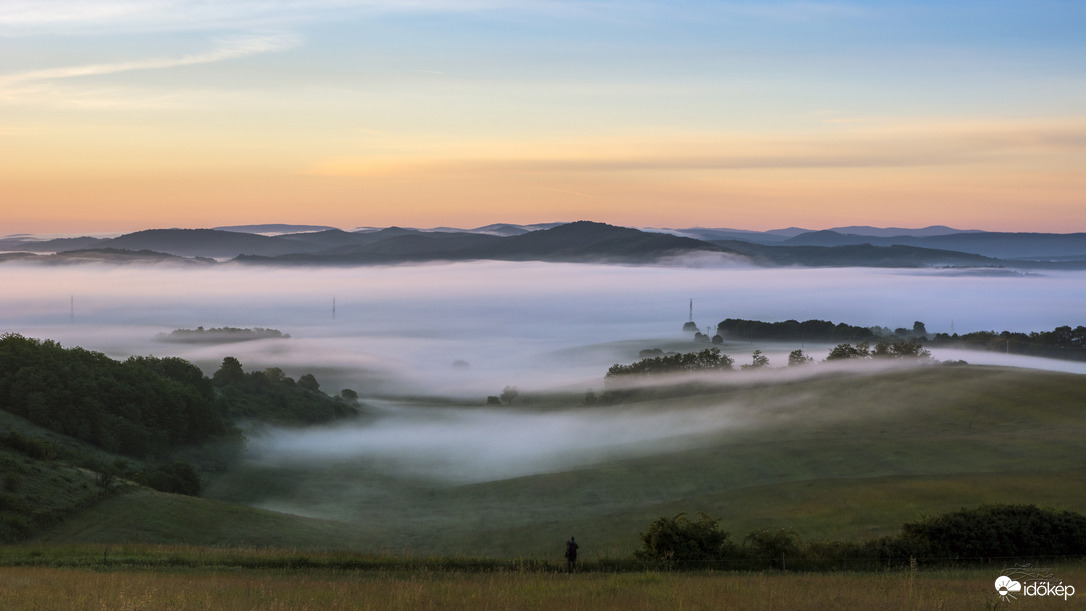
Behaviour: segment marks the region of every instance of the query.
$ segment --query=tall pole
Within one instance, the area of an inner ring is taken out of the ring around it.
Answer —
[[[693,308],[693,302],[691,297],[689,305],[689,320],[692,321],[693,319],[693,314],[692,316]]]

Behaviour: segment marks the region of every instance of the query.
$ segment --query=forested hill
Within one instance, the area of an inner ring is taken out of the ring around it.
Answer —
[[[82,237],[45,240],[22,234],[0,238],[0,261],[64,264],[95,262],[117,264],[121,263],[207,265],[226,260],[265,265],[363,265],[437,261],[493,260],[643,264],[664,261],[674,264],[695,253],[698,262],[706,260],[705,253],[713,253],[713,258],[764,266],[853,267],[1008,267],[1018,269],[1086,269],[1086,234],[993,233],[932,227],[921,230],[901,230],[855,227],[842,229],[857,232],[782,230],[763,232],[702,228],[671,230],[642,230],[589,221],[522,226],[498,224],[469,230],[451,228],[415,229],[397,227],[369,228],[347,231],[327,227],[274,225],[208,229],[151,229],[109,238]],[[266,230],[277,235],[258,235],[255,230]],[[889,235],[900,230],[906,235]]]
[[[163,457],[180,448],[199,445],[222,437],[238,435],[235,422],[244,418],[284,425],[303,425],[358,415],[355,393],[348,391],[336,399],[320,392],[316,379],[308,373],[296,382],[277,369],[245,373],[239,361],[228,356],[222,369],[211,380],[196,366],[180,358],[132,357],[121,363],[103,354],[79,348],[65,348],[53,341],[28,338],[15,334],[0,335],[0,408],[37,425],[92,444],[106,451],[136,458]]]

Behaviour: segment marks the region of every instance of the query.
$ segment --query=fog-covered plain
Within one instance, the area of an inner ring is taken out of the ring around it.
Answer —
[[[910,326],[922,320],[930,332],[992,330],[1037,331],[1079,324],[1086,307],[1086,273],[1048,273],[1041,275],[963,275],[960,270],[797,269],[642,267],[543,263],[480,262],[433,265],[339,268],[255,268],[231,265],[195,270],[162,267],[12,266],[1,267],[0,329],[101,351],[118,358],[134,354],[178,355],[213,370],[225,355],[237,356],[248,369],[279,366],[294,376],[309,370],[332,385],[344,384],[366,394],[374,392],[472,396],[498,393],[506,384],[529,390],[596,383],[611,363],[631,361],[640,349],[687,339],[680,331],[693,298],[695,322],[704,330],[729,317],[771,321],[818,318],[857,325]],[[291,339],[216,345],[171,344],[154,341],[156,334],[199,326],[267,327],[291,334]],[[726,346],[738,362],[748,359],[752,347]],[[782,365],[788,345],[769,350],[772,364]],[[969,353],[969,362],[986,361],[985,353]],[[459,359],[469,366],[452,367]]]
[[[248,371],[278,366],[294,377],[311,371],[330,394],[346,386],[357,391],[375,412],[355,425],[253,435],[253,468],[340,462],[382,466],[383,471],[449,482],[483,481],[569,468],[614,456],[642,455],[698,442],[699,436],[738,424],[742,406],[706,405],[671,414],[596,409],[517,410],[532,406],[532,395],[544,391],[599,392],[610,364],[633,362],[641,349],[691,350],[703,347],[681,331],[692,298],[695,320],[704,331],[728,317],[770,321],[820,319],[857,325],[906,326],[922,320],[930,332],[991,330],[1036,331],[1081,324],[1086,307],[1086,273],[996,274],[938,270],[701,268],[500,262],[341,268],[271,268],[228,265],[196,270],[164,267],[8,266],[1,267],[0,330],[105,352],[116,359],[139,353],[188,358],[212,374],[224,356],[236,356]],[[197,327],[264,327],[290,334],[290,338],[219,344],[181,344],[156,341],[157,334]],[[935,350],[935,357],[1086,373],[1084,364],[979,352]],[[829,345],[727,343],[723,349],[742,365],[756,348],[764,350],[773,366],[784,366],[789,351],[801,347],[821,361]],[[513,407],[481,408],[488,395],[499,395],[505,386],[517,386],[522,398]],[[269,499],[266,504],[306,513],[298,503]],[[439,397],[451,398],[459,407],[444,406]]]

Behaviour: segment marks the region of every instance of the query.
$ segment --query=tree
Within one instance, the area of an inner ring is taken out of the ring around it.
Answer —
[[[867,343],[861,343],[854,346],[852,344],[844,343],[838,345],[832,349],[827,356],[827,360],[840,360],[856,358],[866,358],[870,356],[870,351]]]
[[[871,353],[871,356],[881,358],[930,358],[930,352],[922,348],[921,344],[915,340],[908,340],[906,341],[897,341],[892,343],[885,341],[879,342]]]
[[[319,391],[319,384],[316,379],[312,374],[308,373],[299,377],[297,384],[300,387],[305,390],[314,391],[314,392]]]
[[[506,386],[500,396],[500,400],[505,403],[510,404],[519,396],[519,392],[517,388],[513,386]]]
[[[788,359],[788,366],[792,367],[807,364],[813,361],[813,358],[806,355],[804,353],[800,348],[790,353]]]
[[[789,554],[795,554],[799,551],[798,543],[799,537],[794,531],[783,529],[773,529],[763,528],[748,535],[744,541],[744,547],[748,548],[753,557],[766,561],[769,565],[784,569],[785,556]]]
[[[220,369],[213,374],[212,382],[217,386],[235,385],[241,383],[244,379],[244,372],[240,362],[236,357],[228,356],[223,359]]]
[[[354,390],[345,388],[341,390],[340,397],[349,403],[355,405],[358,403],[359,397],[358,393]]]
[[[757,369],[767,367],[769,364],[769,358],[763,354],[761,350],[754,350],[752,357],[752,363],[749,365],[743,365],[742,369]]]
[[[915,321],[913,324],[913,337],[925,338],[927,335],[926,325],[920,321]]]
[[[671,518],[659,517],[649,527],[640,537],[644,546],[634,554],[638,559],[659,561],[676,568],[695,569],[711,563],[718,562],[735,551],[735,546],[728,541],[729,533],[720,530],[717,520],[699,512],[695,518],[691,520],[684,511]]]

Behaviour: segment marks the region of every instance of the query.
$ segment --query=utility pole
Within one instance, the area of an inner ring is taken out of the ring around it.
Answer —
[[[693,301],[691,297],[689,305],[689,320],[693,322]]]

